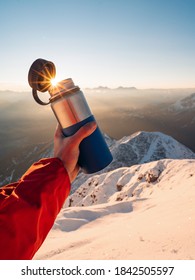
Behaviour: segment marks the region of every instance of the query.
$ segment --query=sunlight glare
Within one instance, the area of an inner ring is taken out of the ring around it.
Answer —
[[[51,82],[52,86],[56,86],[59,80],[55,78],[54,78],[50,80],[52,81]]]

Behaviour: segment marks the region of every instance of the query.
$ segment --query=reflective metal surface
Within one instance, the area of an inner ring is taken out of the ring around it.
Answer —
[[[57,99],[53,102],[51,103],[51,107],[62,128],[66,128],[79,122],[87,118],[92,115],[92,114],[84,96],[82,92],[83,91],[78,90],[77,92],[68,94],[63,96],[62,97]]]

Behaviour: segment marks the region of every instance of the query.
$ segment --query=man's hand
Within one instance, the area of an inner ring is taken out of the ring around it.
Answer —
[[[55,133],[54,142],[54,157],[56,157],[60,159],[63,163],[69,175],[69,176],[71,183],[73,182],[77,175],[79,171],[78,161],[79,153],[79,146],[82,140],[94,132],[98,125],[94,122],[90,122],[85,125],[78,130],[73,136],[68,137],[64,137],[62,133],[62,131],[59,125],[58,125]]]

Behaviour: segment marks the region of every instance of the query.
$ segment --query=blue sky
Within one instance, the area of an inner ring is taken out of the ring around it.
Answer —
[[[154,88],[195,87],[195,0],[90,0],[32,0],[8,0],[0,2],[0,34],[1,38],[0,49],[0,89],[6,86],[12,88],[17,84],[28,87],[27,80],[28,69],[33,61],[40,57],[53,61],[56,65],[58,76],[62,78],[72,77],[75,83],[83,87],[107,86],[111,87],[124,86],[134,86],[140,88]]]

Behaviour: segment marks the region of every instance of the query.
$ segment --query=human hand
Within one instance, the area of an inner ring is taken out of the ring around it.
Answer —
[[[86,124],[82,127],[73,135],[69,137],[64,137],[62,133],[62,131],[59,124],[58,125],[55,133],[54,140],[54,157],[61,159],[68,173],[71,183],[73,182],[77,175],[79,171],[78,159],[79,155],[79,146],[82,140],[94,132],[97,127],[97,125],[95,122],[91,122]]]

